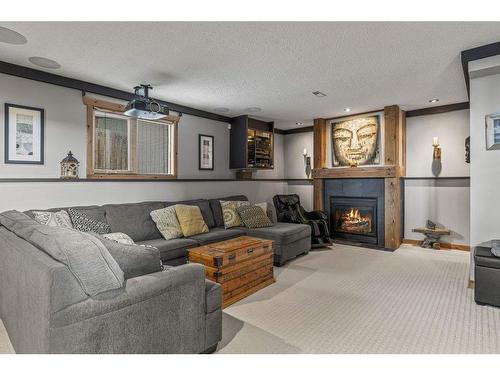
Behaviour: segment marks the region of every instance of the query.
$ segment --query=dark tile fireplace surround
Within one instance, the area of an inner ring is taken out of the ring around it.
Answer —
[[[331,234],[334,240],[346,241],[354,244],[367,245],[371,247],[384,248],[385,242],[385,218],[384,214],[385,206],[385,187],[383,178],[358,178],[354,179],[324,179],[324,193],[325,211],[327,212]]]

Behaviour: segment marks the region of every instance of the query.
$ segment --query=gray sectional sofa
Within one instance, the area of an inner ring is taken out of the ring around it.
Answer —
[[[275,240],[275,262],[278,266],[298,255],[310,251],[310,227],[306,225],[278,223],[274,227],[250,230],[245,228],[224,229],[219,199],[176,202],[149,202],[96,206],[74,207],[92,217],[109,223],[113,232],[125,232],[138,244],[148,244],[157,248],[166,270],[136,275],[125,280],[121,288],[90,296],[82,289],[81,281],[67,265],[37,247],[26,235],[27,231],[23,222],[4,222],[0,227],[0,315],[16,352],[21,353],[201,353],[214,351],[222,335],[221,286],[206,279],[203,267],[197,264],[186,264],[187,249],[204,244],[237,237],[245,234]],[[210,230],[208,233],[167,241],[162,238],[149,214],[153,210],[177,203],[198,205]],[[221,200],[246,200],[245,196],[232,196]],[[24,215],[30,221],[31,210]]]

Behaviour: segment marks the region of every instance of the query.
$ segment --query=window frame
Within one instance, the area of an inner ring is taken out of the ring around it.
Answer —
[[[133,148],[130,142],[132,124],[128,123],[129,139],[129,171],[107,171],[94,168],[94,154],[95,150],[94,137],[95,133],[94,122],[96,112],[107,113],[124,116],[123,112],[126,106],[119,104],[91,98],[83,96],[83,101],[87,108],[87,163],[86,170],[88,179],[112,179],[135,180],[168,180],[177,179],[178,159],[178,127],[179,117],[170,115],[162,119],[151,121],[153,122],[169,124],[173,126],[172,159],[173,174],[140,174],[134,171],[135,167],[131,165],[133,158]]]

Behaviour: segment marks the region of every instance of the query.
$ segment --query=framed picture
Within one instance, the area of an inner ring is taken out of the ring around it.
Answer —
[[[199,134],[199,170],[214,170],[214,136]]]
[[[5,108],[5,163],[10,164],[44,164],[44,110],[42,109],[5,103]]]
[[[380,115],[372,115],[363,117],[356,117],[331,121],[331,134],[332,166],[339,167],[365,165],[376,165],[380,164],[380,152],[379,148],[380,136]]]
[[[486,116],[485,119],[486,125],[485,129],[486,133],[486,150],[493,150],[500,149],[500,113],[491,114]]]

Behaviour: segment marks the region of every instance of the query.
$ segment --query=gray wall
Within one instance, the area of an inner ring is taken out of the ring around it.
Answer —
[[[406,180],[405,185],[405,229],[404,238],[409,239],[422,239],[422,235],[412,232],[413,228],[424,226],[428,218],[452,230],[451,236],[443,237],[442,241],[460,244],[470,244],[470,195],[469,180]],[[407,177],[432,177],[432,137],[438,137],[442,148],[442,168],[441,177],[448,177],[469,176],[469,164],[465,163],[465,139],[469,134],[469,110],[461,110],[434,115],[411,117],[407,118]]]
[[[0,132],[2,136],[0,144],[0,178],[56,178],[60,176],[59,163],[70,149],[80,161],[80,176],[85,178],[86,164],[86,110],[79,91],[0,74]],[[88,182],[83,181],[66,183],[1,183],[0,211],[13,208],[24,209],[35,207],[43,208],[68,205],[131,202],[154,199],[175,200],[203,197],[207,198],[240,193],[247,194],[251,200],[261,201],[270,200],[274,194],[285,193],[286,184],[282,182],[139,182]],[[234,178],[234,171],[229,169],[229,132],[227,124],[187,115],[183,115],[179,123],[178,146],[178,178]],[[45,165],[9,165],[3,163],[4,102],[43,108],[45,109]],[[199,133],[215,136],[215,171],[198,171],[198,137]],[[256,178],[284,178],[283,135],[277,135],[275,145],[275,169],[270,171],[260,171],[256,173]]]
[[[500,150],[486,150],[485,129],[485,115],[500,112],[500,74],[496,75],[487,76],[471,79],[470,110],[471,154],[471,237],[472,246],[482,242],[500,238],[500,226],[498,216],[500,209],[500,201],[497,197],[500,185]]]

